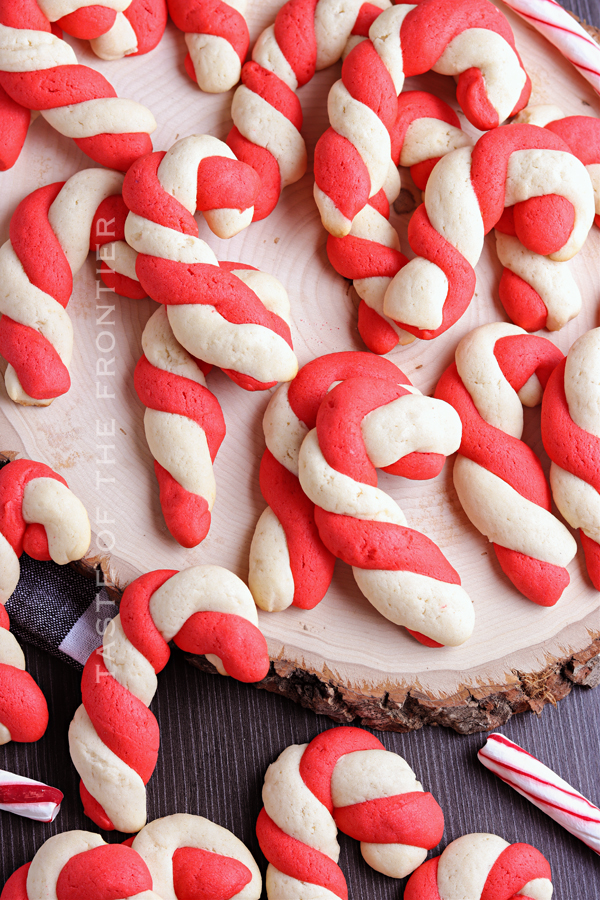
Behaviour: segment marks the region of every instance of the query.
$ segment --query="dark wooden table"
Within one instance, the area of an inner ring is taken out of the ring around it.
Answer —
[[[198,813],[232,830],[253,852],[263,872],[266,866],[255,837],[254,825],[261,806],[262,779],[267,767],[288,744],[305,742],[334,723],[283,698],[221,677],[200,673],[188,665],[177,648],[166,670],[159,677],[159,690],[152,707],[161,727],[161,748],[157,768],[148,787],[148,819],[179,812]],[[386,747],[406,757],[426,789],[433,792],[446,814],[444,845],[462,834],[474,831],[493,831],[511,842],[530,842],[546,855],[552,866],[556,900],[598,900],[600,896],[600,858],[478,764],[476,754],[486,735],[461,736],[445,729],[427,728],[407,734],[378,734]],[[0,767],[57,785],[66,796],[59,818],[51,825],[38,824],[0,812],[0,885],[53,834],[68,829],[98,830],[83,815],[78,793],[78,778],[69,758],[67,728],[80,700],[80,672],[29,645],[25,647],[28,669],[47,696],[52,718],[46,736],[35,745],[13,744],[0,748]],[[576,687],[556,708],[547,706],[539,718],[531,714],[513,717],[501,731],[534,754],[600,806],[600,691]],[[401,897],[404,884],[374,873],[362,860],[356,843],[340,835],[342,850],[340,862],[347,876],[351,896],[357,900],[390,900]],[[600,28],[600,0],[563,0],[563,5]],[[122,834],[103,835],[109,841],[123,840]]]

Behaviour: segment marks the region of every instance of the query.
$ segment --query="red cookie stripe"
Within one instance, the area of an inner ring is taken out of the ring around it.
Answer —
[[[397,99],[397,117],[393,127],[394,139],[401,144],[403,143],[410,125],[415,121],[422,118],[433,118],[447,123],[457,128],[461,128],[459,118],[453,109],[441,99],[430,93],[422,91],[407,91],[400,94]]]
[[[164,32],[167,22],[167,5],[165,0],[132,0],[128,8],[124,11],[124,15],[129,21],[136,35],[138,44],[136,53],[131,56],[138,56],[146,53],[153,49],[159,42]]]
[[[33,679],[27,672],[10,665],[0,663],[0,723],[9,730],[12,740],[18,742],[30,742],[39,740],[43,735],[47,727],[48,721],[48,708],[43,694]]]
[[[336,390],[325,397],[322,402],[317,417],[317,425],[319,436],[319,444],[324,457],[331,467],[347,475],[355,481],[377,486],[377,472],[368,455],[362,434],[361,425],[364,417],[373,411],[409,393],[406,389],[392,382],[363,377],[358,379],[350,378],[340,384]]]
[[[108,748],[139,775],[146,784],[155,768],[160,740],[156,719],[143,702],[115,680],[105,666],[100,647],[89,658],[83,670],[81,687],[83,704],[99,737]]]
[[[267,449],[262,458],[260,469],[260,486],[264,499],[271,508],[284,529],[289,552],[291,570],[294,582],[294,594],[293,605],[303,609],[312,609],[318,604],[325,594],[330,584],[335,563],[335,557],[324,545],[320,539],[314,516],[314,505],[302,491],[298,479],[275,459]]]
[[[510,319],[529,332],[540,330],[546,325],[548,312],[546,305],[538,293],[525,281],[506,267],[502,273],[498,290],[501,303]]]
[[[335,894],[342,900],[347,900],[348,896],[346,881],[339,867],[327,856],[288,835],[272,821],[263,807],[259,815],[256,826],[256,832],[261,850],[271,864],[281,872],[298,881],[321,886]]]
[[[533,602],[542,606],[554,606],[570,582],[570,576],[565,568],[527,556],[519,552],[494,543],[493,546],[501,568],[521,593]]]
[[[290,385],[288,396],[289,402],[296,416],[310,429],[315,427],[319,408],[333,382],[342,381],[349,378],[362,376],[392,379],[399,383],[411,384],[406,375],[389,360],[375,357],[371,353],[356,351],[343,351],[317,358],[303,367]]]
[[[580,428],[573,420],[570,415],[564,387],[565,358],[556,368],[550,377],[542,405],[541,429],[544,447],[551,460],[563,469],[567,471],[593,486],[596,491],[600,492],[600,438]]]
[[[317,0],[288,0],[279,11],[276,17],[274,26],[275,38],[286,59],[295,73],[299,86],[306,84],[313,76],[315,72],[317,55],[317,46],[314,28],[314,18]]]
[[[551,869],[547,860],[536,848],[524,843],[516,843],[508,846],[498,857],[488,875],[481,896],[481,900],[503,900],[517,894],[530,881],[543,878],[551,880]]]
[[[84,40],[92,40],[106,34],[114,25],[117,14],[115,10],[99,5],[77,9],[73,12],[58,19],[55,24],[71,36]]]
[[[61,869],[56,882],[56,892],[57,900],[80,900],[84,897],[88,900],[121,900],[139,893],[152,890],[152,879],[149,869],[140,855],[133,849],[117,844],[105,844],[72,856]]]
[[[398,113],[398,101],[394,84],[387,70],[383,65],[371,41],[362,41],[354,48],[345,60],[342,66],[342,78],[344,85],[352,97],[375,112],[389,132],[395,124]]]
[[[266,69],[254,61],[250,61],[244,65],[242,72],[242,83],[250,90],[259,96],[291,122],[294,127],[299,131],[303,123],[303,114],[299,98],[292,89],[273,72]]]
[[[174,575],[177,574],[177,570],[156,570],[141,576],[127,586],[123,594],[119,610],[122,627],[129,641],[150,663],[157,674],[166,666],[170,656],[170,649],[154,623],[149,610],[149,605],[152,594]]]
[[[368,33],[371,26],[375,20],[382,13],[382,9],[370,3],[363,3],[360,9],[354,26],[351,33],[358,36],[368,37]]]
[[[389,353],[395,348],[398,342],[397,334],[390,324],[383,319],[377,312],[361,300],[358,312],[358,330],[366,346],[374,353],[382,355]]]
[[[160,463],[154,461],[154,470],[159,486],[159,494],[161,507],[167,527],[170,533],[181,546],[188,548],[196,547],[207,535],[210,529],[211,515],[207,501],[203,496],[187,491]]]
[[[261,681],[268,673],[270,666],[266,641],[261,631],[245,618],[230,613],[210,612],[196,612],[188,619],[174,638],[174,642],[185,652],[201,655],[212,654],[220,657],[228,674],[240,681],[247,683]]]
[[[233,858],[199,848],[183,847],[176,850],[173,855],[173,880],[175,895],[180,900],[228,900],[235,897],[252,879],[252,873],[244,864]]]
[[[469,393],[463,384],[454,362],[442,376],[436,388],[435,396],[451,404],[459,414],[463,426],[462,439],[459,452],[493,473],[510,485],[524,497],[549,511],[551,507],[551,499],[550,490],[538,458],[529,447],[519,440],[486,423],[481,417]]]
[[[101,829],[107,831],[115,830],[115,826],[101,805],[91,794],[80,780],[79,791],[85,815],[89,818]]]
[[[600,119],[590,116],[569,116],[549,123],[544,127],[561,138],[585,166],[600,162]]]
[[[254,144],[241,134],[234,125],[227,138],[226,143],[233,151],[238,159],[251,166],[257,173],[261,182],[261,191],[254,204],[253,221],[260,221],[270,213],[277,203],[281,190],[281,176],[276,159],[267,149]]]
[[[372,570],[409,571],[452,584],[460,584],[460,577],[434,542],[426,536],[410,528],[388,523],[363,520],[334,513],[315,507],[315,518],[321,538],[330,551],[349,565]]]
[[[437,885],[437,875],[440,857],[436,857],[427,861],[423,864],[412,874],[407,883],[404,894],[404,900],[441,900]]]
[[[221,0],[204,0],[200,3],[187,0],[169,0],[169,13],[175,25],[185,33],[208,34],[224,38],[230,43],[242,63],[248,51],[249,41],[248,27],[244,18],[236,9]]]
[[[330,197],[343,215],[350,220],[367,204],[371,191],[371,182],[367,167],[356,147],[345,137],[337,133],[333,128],[329,128],[319,139],[315,150],[314,171],[316,184],[326,195]]]
[[[195,219],[183,205],[164,189],[158,178],[157,170],[167,152],[155,152],[134,162],[129,171],[123,185],[122,196],[128,209],[141,217],[181,233],[197,237],[199,232]]]
[[[399,843],[431,849],[439,843],[443,835],[444,825],[444,817],[441,808],[430,793],[420,792],[408,792],[397,796],[378,798],[349,806],[336,808],[333,815],[339,829],[356,840],[373,843]]]
[[[332,729],[323,732],[312,740],[304,752],[300,761],[299,771],[304,783],[332,815],[334,807],[331,792],[331,780],[335,766],[341,757],[352,752],[375,749],[384,750],[384,746],[376,737],[361,729],[350,726]]]
[[[22,388],[31,397],[41,400],[55,398],[64,394],[70,389],[71,381],[69,372],[52,344],[39,332],[33,328],[15,321],[6,314],[0,318],[0,355],[14,368]]]
[[[31,863],[27,863],[19,868],[13,873],[5,884],[0,896],[0,900],[29,900],[26,886],[28,873]]]

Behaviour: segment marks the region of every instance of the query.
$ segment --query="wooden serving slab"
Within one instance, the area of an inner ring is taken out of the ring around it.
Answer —
[[[349,567],[338,563],[330,593],[315,610],[259,614],[274,665],[262,687],[282,693],[341,722],[358,718],[373,728],[404,731],[429,723],[448,725],[463,733],[494,728],[518,711],[535,710],[568,694],[573,681],[591,685],[600,681],[600,600],[586,573],[581,550],[569,567],[572,582],[554,609],[541,608],[524,599],[505,578],[486,539],[476,532],[462,511],[453,487],[451,459],[440,476],[428,483],[413,483],[381,473],[380,484],[402,507],[409,522],[436,541],[460,575],[477,609],[474,636],[460,648],[426,649],[374,611],[356,587]],[[245,393],[217,370],[207,380],[223,407],[228,433],[214,465],[218,492],[209,537],[191,551],[178,546],[165,529],[142,422],[143,410],[133,389],[132,372],[141,352],[140,333],[156,306],[151,300],[135,302],[104,292],[91,257],[77,279],[69,310],[76,332],[71,391],[44,410],[13,405],[0,385],[0,447],[46,462],[61,472],[88,509],[93,529],[92,549],[84,566],[89,571],[100,562],[107,584],[118,590],[144,571],[209,563],[224,565],[246,579],[249,547],[257,518],[265,505],[258,486],[258,466],[264,447],[261,421],[270,393]],[[273,214],[228,242],[216,239],[202,222],[201,233],[222,260],[240,260],[272,273],[285,284],[292,302],[294,346],[301,365],[333,350],[364,349],[356,328],[358,299],[350,284],[334,272],[325,255],[326,238],[312,197],[313,181],[310,173],[286,191]],[[176,139],[192,133],[210,133],[224,140],[229,130],[231,95],[203,95],[184,74],[184,38],[170,23],[161,45],[148,56],[103,64],[82,43],[74,41],[79,59],[104,72],[121,96],[134,98],[151,108],[159,123],[153,146],[167,150]],[[434,342],[416,342],[389,354],[421,391],[430,394],[463,335],[482,323],[506,319],[496,293],[501,271],[490,236],[478,267],[476,297],[461,321]],[[0,175],[0,229],[5,241],[13,208],[28,192],[90,165],[86,157],[39,118],[32,125],[23,154],[13,169]],[[533,81],[532,102],[558,104],[566,114],[600,115],[600,104],[592,89],[545,40],[504,8],[511,22],[519,50]],[[570,265],[584,297],[584,312],[551,338],[565,353],[577,337],[598,323],[600,231],[594,226],[585,246]],[[339,65],[320,73],[300,91],[310,161],[317,137],[327,128],[326,99],[330,85],[339,77]],[[273,18],[280,0],[256,0],[248,5],[252,40]],[[456,107],[452,80],[432,74],[408,81],[406,88],[432,90]],[[526,438],[548,464],[539,439],[539,411],[527,412]],[[393,216],[406,253],[408,212]],[[413,207],[414,188],[406,178],[405,205]]]

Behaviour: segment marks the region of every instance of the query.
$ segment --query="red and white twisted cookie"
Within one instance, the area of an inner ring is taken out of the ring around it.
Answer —
[[[20,575],[19,558],[23,552],[38,560],[52,560],[61,565],[82,558],[88,550],[91,535],[88,517],[82,503],[68,488],[66,481],[48,466],[28,460],[16,460],[0,469],[0,745],[9,741],[36,741],[44,734],[48,721],[48,710],[43,694],[25,670],[25,661],[22,651],[13,635],[9,631],[9,618],[4,606],[16,588]]]
[[[146,407],[144,425],[147,442],[155,460],[154,469],[160,488],[160,500],[166,524],[173,537],[184,547],[194,547],[205,538],[210,527],[212,508],[215,500],[216,488],[212,464],[225,434],[225,424],[218,400],[207,388],[203,372],[198,363],[177,341],[171,329],[165,307],[161,306],[148,321],[142,336],[143,355],[136,366],[134,377],[136,392]]]
[[[77,711],[70,727],[69,742],[73,762],[81,778],[80,791],[86,814],[102,828],[131,832],[139,831],[146,822],[146,784],[155,768],[159,742],[158,724],[148,708],[157,687],[156,674],[164,668],[170,656],[169,643],[172,639],[184,651],[207,656],[220,672],[246,682],[260,681],[268,673],[269,659],[265,640],[257,625],[257,612],[249,590],[239,578],[221,567],[206,565],[181,571],[159,570],[139,577],[124,591],[119,614],[105,633],[102,647],[90,656],[82,675],[82,704]]]
[[[49,838],[37,852],[32,862],[17,869],[6,883],[0,896],[0,900],[78,900],[84,897],[92,897],[96,900],[164,900],[152,890],[152,877],[147,865],[138,853],[129,847],[118,844],[106,844],[99,835],[83,831],[68,831]]]
[[[382,190],[354,217],[349,235],[342,237],[328,236],[327,253],[330,262],[339,274],[354,281],[354,287],[361,300],[358,312],[358,328],[364,342],[371,351],[382,354],[390,352],[398,343],[405,344],[414,340],[414,336],[398,327],[383,311],[385,293],[393,277],[408,261],[401,252],[398,234],[389,222],[390,203],[397,197],[397,190],[387,194]],[[419,188],[423,190],[431,170],[440,157],[453,150],[471,143],[470,138],[461,130],[458,116],[448,105],[432,94],[419,91],[409,91],[398,96],[397,117],[391,132],[392,159],[395,165],[410,167],[412,177]]]
[[[543,855],[533,846],[523,843],[510,844],[499,836],[487,833],[466,834],[448,845],[441,855],[427,861],[411,875],[404,892],[404,900],[454,900],[459,897],[471,900],[551,900],[553,889],[550,865]]]
[[[550,472],[550,482],[555,503],[563,516],[572,527],[579,530],[589,575],[595,588],[600,591],[600,329],[596,328],[586,333],[573,344],[566,358],[556,367],[547,385],[542,405],[542,438],[546,452],[552,461]]]
[[[281,386],[272,397],[266,410],[263,425],[267,447],[261,461],[260,476],[261,491],[268,504],[257,524],[250,551],[249,584],[256,603],[266,611],[278,611],[293,605],[305,609],[313,609],[325,595],[332,579],[335,557],[321,541],[314,518],[314,504],[303,491],[298,480],[298,458],[303,439],[316,424],[319,407],[332,385],[345,379],[366,376],[411,386],[408,378],[391,361],[380,359],[368,353],[347,351],[329,354],[307,363],[292,382]],[[435,454],[418,453],[390,466],[387,471],[415,478],[432,478],[440,471],[445,459]]]
[[[527,334],[517,326],[506,323],[493,323],[476,328],[458,343],[454,363],[444,372],[434,394],[454,406],[462,421],[462,440],[454,467],[454,485],[465,513],[476,528],[492,542],[501,568],[521,593],[540,606],[553,606],[571,581],[566,567],[576,554],[576,542],[568,530],[551,512],[550,490],[538,459],[532,450],[520,440],[523,428],[523,405],[532,407],[540,403],[551,372],[563,358],[561,352],[547,339]]]
[[[390,135],[396,116],[396,98],[402,90],[405,77],[431,70],[458,78],[457,97],[469,121],[482,130],[493,128],[526,105],[531,86],[515,48],[512,30],[502,13],[488,0],[423,0],[417,6],[401,4],[385,11],[371,26],[368,39],[355,46],[344,61],[341,80],[332,87],[327,101],[331,126],[319,140],[315,150],[315,197],[324,226],[332,235],[343,236],[349,233],[355,216],[382,187],[387,177],[390,155]]]
[[[70,491],[64,478],[43,463],[22,459],[13,461],[0,470],[0,603],[5,604],[16,588],[20,575],[19,558],[23,552],[38,560],[52,560],[60,565],[82,558],[89,548],[91,534],[88,516],[80,500]]]
[[[384,313],[416,337],[429,340],[444,332],[462,316],[471,300],[475,287],[475,267],[481,255],[485,235],[500,221],[505,207],[513,207],[516,237],[529,250],[559,262],[572,258],[583,245],[594,218],[594,198],[588,173],[561,138],[547,130],[531,125],[519,124],[503,126],[483,135],[472,148],[464,147],[447,154],[436,165],[427,182],[424,204],[416,210],[409,225],[409,242],[417,256],[401,269],[388,287],[384,300]]]
[[[90,41],[91,48],[98,57],[107,60],[119,59],[125,56],[145,54],[154,48],[159,42],[165,29],[167,18],[166,0],[101,0],[100,4],[91,0],[37,0],[37,4],[48,20],[56,26],[74,37]]]
[[[252,61],[244,64],[241,75],[242,84],[234,94],[231,111],[234,126],[228,136],[227,142],[238,158],[252,166],[260,175],[261,191],[255,204],[254,219],[259,220],[267,216],[275,206],[284,187],[299,180],[305,174],[307,162],[306,148],[300,132],[303,117],[296,91],[313,77],[314,73],[337,62],[341,57],[348,39],[354,33],[365,35],[379,13],[391,5],[390,0],[347,0],[341,5],[338,0],[288,0],[278,12],[275,22],[260,35],[252,51]]]
[[[249,390],[265,390],[280,381],[290,381],[297,373],[297,362],[292,346],[289,318],[289,300],[283,287],[277,279],[242,263],[218,262],[214,253],[198,235],[198,227],[193,216],[196,210],[202,210],[211,230],[221,237],[231,237],[250,224],[258,183],[256,173],[247,165],[238,161],[228,147],[210,135],[183,138],[166,153],[154,153],[136,162],[127,173],[123,187],[123,197],[130,211],[125,228],[126,240],[138,254],[135,266],[140,283],[151,298],[166,305],[170,324],[176,338],[192,356],[223,369],[237,383]]]
[[[352,727],[339,727],[323,732],[307,744],[289,746],[267,770],[262,795],[264,806],[257,821],[257,834],[261,849],[269,862],[266,877],[267,896],[272,900],[288,897],[299,897],[347,900],[348,890],[344,876],[337,864],[340,850],[336,837],[338,828],[361,843],[361,854],[370,867],[391,877],[401,878],[413,871],[442,837],[444,825],[443,813],[433,796],[426,793],[403,758],[386,750],[378,739],[364,730]]]
[[[239,81],[242,65],[247,55],[249,46],[249,31],[244,15],[247,4],[245,0],[168,0],[169,12],[174,23],[184,33],[188,52],[185,61],[185,67],[188,74],[204,92],[217,93],[229,90]]]
[[[228,830],[200,816],[185,814],[176,814],[155,820],[144,827],[130,844],[147,865],[152,877],[154,888],[163,900],[193,900],[198,897],[204,900],[259,900],[262,888],[262,879],[256,862],[244,844]]]
[[[315,520],[323,543],[335,556],[352,566],[357,586],[377,610],[389,620],[408,629],[411,634],[427,646],[460,645],[471,635],[474,624],[473,606],[457,574],[436,544],[419,531],[409,527],[403,512],[389,495],[377,488],[377,469],[399,463],[396,474],[402,474],[402,462],[407,455],[419,466],[417,452],[435,453],[438,461],[459,448],[461,429],[459,418],[448,404],[426,397],[393,379],[350,378],[330,390],[319,408],[315,428],[304,438],[299,455],[299,478],[301,486],[315,506]]]
[[[111,246],[118,266],[118,253],[114,252],[114,237],[118,237],[124,218],[124,205],[120,195],[124,177],[118,172],[100,169],[87,169],[77,173],[67,181],[50,184],[31,193],[19,204],[10,222],[10,239],[0,249],[0,353],[9,363],[5,376],[6,390],[13,401],[27,405],[46,406],[70,388],[69,367],[72,353],[73,335],[71,322],[65,310],[73,289],[73,280],[91,249],[96,250],[110,242],[104,249],[109,259]],[[105,278],[110,286],[129,296],[140,296],[139,284],[117,274]]]
[[[153,115],[146,107],[134,101],[118,98],[112,86],[99,72],[78,63],[72,47],[52,33],[50,23],[35,0],[0,0],[0,131],[4,135],[0,144],[0,168],[10,168],[18,157],[27,133],[31,110],[39,110],[52,127],[65,136],[73,138],[78,147],[94,160],[108,167],[124,171],[141,155],[152,150],[149,134],[157,127]]]

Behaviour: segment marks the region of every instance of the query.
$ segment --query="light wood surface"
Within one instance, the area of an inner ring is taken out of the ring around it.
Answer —
[[[569,567],[572,582],[555,608],[545,610],[525,600],[504,577],[488,542],[468,523],[453,488],[451,459],[440,476],[428,484],[412,483],[381,473],[379,485],[397,500],[411,523],[436,541],[459,574],[476,607],[476,631],[464,646],[430,651],[376,613],[356,587],[350,569],[338,562],[330,594],[315,610],[259,614],[274,664],[270,687],[301,696],[302,702],[346,720],[360,714],[368,725],[401,730],[436,720],[466,731],[493,726],[520,709],[535,708],[566,693],[569,677],[594,683],[589,673],[599,652],[593,640],[600,637],[599,598],[586,573],[581,550]],[[163,523],[151,459],[144,437],[141,406],[133,388],[132,373],[141,352],[140,333],[156,305],[150,301],[131,301],[102,293],[116,309],[102,324],[97,324],[97,301],[95,263],[91,257],[78,277],[68,309],[76,331],[71,391],[44,410],[14,406],[0,386],[0,447],[46,462],[62,473],[88,509],[94,533],[91,556],[104,558],[109,577],[120,587],[144,571],[209,563],[224,565],[246,579],[249,547],[255,523],[264,506],[258,485],[258,466],[264,446],[261,419],[270,394],[242,392],[220,372],[211,372],[208,383],[223,407],[228,433],[216,461],[217,496],[210,535],[199,547],[187,551],[174,543]],[[336,274],[326,259],[324,231],[312,198],[313,179],[310,173],[286,191],[274,213],[228,242],[216,239],[202,222],[201,233],[222,260],[240,260],[270,272],[284,283],[292,300],[294,346],[301,365],[322,354],[344,349],[364,349],[356,328],[357,298],[349,283]],[[202,95],[184,73],[185,44],[171,23],[160,46],[150,56],[103,64],[78,42],[74,42],[80,60],[101,70],[121,95],[146,103],[156,115],[155,149],[167,149],[180,136],[208,132],[224,140],[229,129],[230,95]],[[461,337],[480,324],[506,318],[496,295],[501,269],[489,236],[477,273],[477,295],[463,318],[441,338],[396,349],[390,356],[423,392],[430,394]],[[10,217],[17,203],[35,188],[70,176],[90,161],[39,117],[32,125],[23,154],[13,169],[0,175],[0,237],[7,239]],[[600,102],[592,89],[545,40],[509,12],[518,48],[533,81],[532,102],[558,104],[566,114],[600,115]],[[600,231],[594,227],[584,248],[570,265],[584,297],[584,312],[551,339],[565,352],[579,335],[598,324]],[[316,139],[327,127],[326,96],[340,69],[336,66],[319,74],[300,91],[310,163]],[[453,82],[441,76],[429,75],[407,81],[406,88],[432,90],[456,107]],[[272,19],[279,0],[262,0],[248,4],[252,40]],[[527,412],[525,438],[540,452],[539,411]],[[97,360],[115,358],[113,377],[96,376]],[[406,253],[408,214],[393,217]]]

